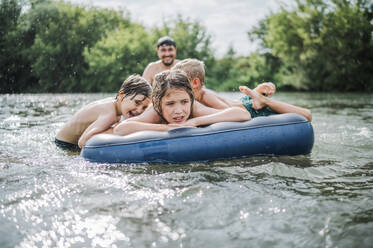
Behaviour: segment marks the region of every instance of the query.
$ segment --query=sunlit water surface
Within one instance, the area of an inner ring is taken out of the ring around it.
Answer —
[[[170,165],[166,164],[146,165],[127,164],[114,166],[86,162],[77,153],[68,153],[57,149],[53,141],[56,132],[71,115],[86,103],[112,94],[75,94],[1,95],[0,102],[0,247],[329,247],[373,247],[373,94],[326,94],[278,93],[276,99],[309,108],[313,111],[313,125],[315,133],[315,144],[310,156],[282,157],[257,157],[239,160]],[[239,94],[223,94],[232,98],[238,98]]]

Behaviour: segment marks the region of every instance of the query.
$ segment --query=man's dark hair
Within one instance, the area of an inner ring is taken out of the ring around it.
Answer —
[[[157,48],[158,48],[163,45],[165,45],[174,46],[176,49],[176,43],[171,37],[165,36],[160,38],[159,39],[157,43]]]

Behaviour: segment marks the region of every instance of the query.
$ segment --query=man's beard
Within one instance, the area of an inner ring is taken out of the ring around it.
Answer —
[[[172,65],[172,64],[174,61],[172,58],[171,62],[168,63],[163,60],[161,60],[162,62],[165,66],[169,66]]]

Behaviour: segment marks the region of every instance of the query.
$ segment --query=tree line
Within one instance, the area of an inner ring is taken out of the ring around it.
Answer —
[[[198,58],[206,63],[206,86],[219,91],[235,91],[239,85],[254,86],[261,82],[272,81],[280,88],[291,90],[318,91],[373,91],[373,3],[367,0],[354,1],[340,0],[295,0],[289,5],[282,5],[278,12],[271,13],[260,21],[258,25],[248,30],[248,42],[259,42],[259,49],[248,56],[238,56],[232,47],[221,57],[217,58],[211,45],[212,39],[206,28],[197,22],[180,16],[154,27],[146,27],[131,20],[130,13],[124,10],[113,10],[81,5],[77,5],[62,1],[42,0],[1,0],[0,9],[0,93],[49,92],[112,92],[117,91],[122,81],[129,75],[135,73],[141,74],[148,63],[157,60],[155,45],[159,37],[169,35],[176,41],[178,48],[177,58]]]

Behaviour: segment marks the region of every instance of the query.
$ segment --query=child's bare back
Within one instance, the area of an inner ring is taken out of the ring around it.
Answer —
[[[220,96],[214,91],[206,88],[207,87],[202,87],[199,92],[199,97],[197,98],[196,96],[196,100],[200,102],[202,104],[209,107],[217,109],[224,109],[229,107],[232,105],[230,101]]]
[[[74,144],[78,144],[79,139],[87,128],[100,117],[107,119],[114,124],[117,120],[117,116],[115,106],[115,100],[112,98],[108,98],[93,102],[87,105],[74,114],[70,119],[61,129],[56,136],[57,139]]]
[[[139,115],[144,112],[150,102],[150,97],[152,89],[149,83],[145,79],[138,75],[130,75],[123,83],[115,99],[111,98],[103,99],[86,105],[71,117],[70,119],[57,134],[55,140],[56,145],[62,148],[70,150],[79,150],[86,142],[89,138],[96,134],[109,131],[113,125],[119,121],[122,116],[126,119]]]

